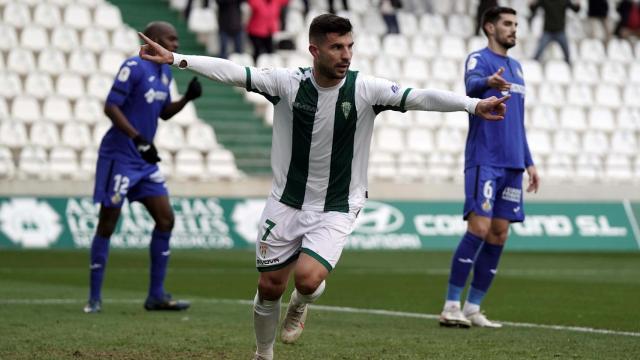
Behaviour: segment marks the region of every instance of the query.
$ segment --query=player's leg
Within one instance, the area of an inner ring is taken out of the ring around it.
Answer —
[[[495,197],[494,191],[496,174],[492,167],[476,167],[465,170],[465,194],[464,217],[467,221],[467,230],[460,241],[452,257],[450,274],[445,303],[439,321],[442,326],[454,326],[469,327],[470,323],[463,315],[461,307],[461,296],[470,273],[478,251],[489,231],[493,214],[493,204]]]
[[[285,205],[270,197],[267,201],[260,220],[256,243],[256,267],[260,273],[257,293],[254,299],[254,328],[256,340],[256,359],[273,359],[273,351],[280,313],[280,299],[286,287],[289,275],[294,267],[299,256],[301,240],[301,229],[295,226],[294,220],[302,211]]]
[[[466,301],[463,310],[464,315],[471,321],[474,326],[498,328],[503,325],[488,320],[480,311],[480,306],[496,274],[499,261],[505,243],[507,239],[509,225],[509,221],[504,219],[494,218],[491,223],[491,229],[479,251],[474,264],[474,274]]]
[[[101,311],[101,299],[102,301],[101,291],[107,262],[109,253],[109,248],[110,238],[114,231],[121,211],[119,207],[112,208],[102,205],[100,208],[98,224],[96,232],[92,241],[90,253],[90,291],[88,303],[84,308],[84,312],[89,313],[96,313]]]
[[[100,203],[100,208],[97,229],[91,244],[90,255],[90,291],[88,303],[83,310],[87,313],[96,313],[101,311],[101,291],[108,259],[110,238],[114,232],[121,212],[122,201],[126,195],[128,188],[129,178],[125,167],[111,159],[99,158],[97,162],[93,199],[95,203]]]
[[[169,200],[168,196],[164,195],[146,197],[139,200],[146,208],[155,222],[155,227],[152,233],[149,249],[150,261],[150,278],[148,294],[144,307],[148,310],[185,310],[190,307],[190,303],[183,300],[173,300],[170,294],[164,290],[164,282],[170,256],[170,240],[174,222],[174,215]]]
[[[254,299],[254,328],[256,340],[256,359],[263,359],[268,360],[273,358],[273,351],[281,308],[280,301],[282,295],[286,288],[289,275],[295,264],[294,260],[282,268],[271,271],[265,271],[260,273],[258,284],[258,290]]]
[[[305,212],[304,222],[308,230],[302,240],[302,252],[296,264],[294,271],[295,289],[293,290],[281,331],[281,340],[285,343],[293,343],[299,338],[303,330],[308,311],[308,305],[316,301],[323,294],[325,287],[325,280],[329,274],[338,262],[347,239],[352,230],[356,217],[356,213],[328,212]]]
[[[501,325],[490,321],[480,312],[480,305],[489,289],[496,274],[500,258],[507,240],[510,222],[519,222],[524,220],[522,196],[522,171],[504,169],[502,175],[496,179],[496,197],[493,207],[493,217],[489,231],[474,263],[474,275],[463,311],[465,315],[475,326],[490,327],[501,327]]]

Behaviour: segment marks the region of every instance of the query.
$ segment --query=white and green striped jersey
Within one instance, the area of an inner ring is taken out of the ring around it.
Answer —
[[[375,117],[380,112],[386,110],[404,111],[409,110],[466,111],[473,112],[478,100],[443,91],[403,88],[388,80],[363,76],[354,71],[349,71],[344,79],[336,86],[324,89],[316,84],[311,68],[287,69],[259,69],[240,66],[222,59],[174,54],[174,66],[185,60],[188,68],[212,79],[239,86],[243,85],[247,90],[260,93],[274,104],[273,135],[271,154],[271,163],[273,174],[272,196],[287,205],[303,210],[347,212],[360,209],[366,200],[368,183],[367,178],[368,161]]]

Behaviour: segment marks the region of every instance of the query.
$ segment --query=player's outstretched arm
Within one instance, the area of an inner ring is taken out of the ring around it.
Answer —
[[[185,55],[171,52],[161,46],[143,34],[139,33],[140,38],[146,43],[141,46],[139,54],[142,59],[154,62],[160,64],[170,64],[176,66],[181,69],[188,69],[215,81],[234,86],[244,87],[246,85],[247,73],[244,67],[225,59],[207,56]]]
[[[476,104],[475,115],[479,116],[487,120],[503,120],[506,110],[506,106],[505,102],[509,99],[510,95],[506,95],[501,98],[496,98],[495,96],[479,101],[477,105]]]

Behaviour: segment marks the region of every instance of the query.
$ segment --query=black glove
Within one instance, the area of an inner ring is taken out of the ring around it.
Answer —
[[[184,96],[189,101],[193,100],[201,96],[202,94],[202,89],[201,85],[198,80],[195,76],[193,78],[188,85],[187,91],[186,92]]]
[[[138,135],[132,139],[135,145],[137,150],[145,161],[149,163],[154,164],[160,161],[157,150],[155,146],[144,139],[139,135]]]

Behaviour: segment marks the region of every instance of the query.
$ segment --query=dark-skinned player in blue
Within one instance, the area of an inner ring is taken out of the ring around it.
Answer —
[[[106,100],[104,111],[112,122],[112,126],[102,139],[97,163],[94,194],[94,202],[100,204],[99,220],[96,232],[92,242],[90,256],[90,289],[89,300],[83,311],[87,313],[101,312],[102,304],[101,290],[109,252],[109,242],[118,222],[125,197],[129,202],[138,201],[145,206],[155,223],[150,242],[150,281],[148,293],[144,306],[148,310],[186,310],[191,304],[185,301],[173,300],[163,287],[170,253],[169,243],[174,222],[174,215],[170,204],[165,180],[157,165],[160,159],[153,143],[158,124],[158,117],[167,120],[183,109],[188,102],[202,95],[201,85],[194,76],[184,96],[173,103],[170,95],[171,71],[169,65],[159,65],[136,56],[126,60],[121,66]],[[171,24],[164,22],[152,22],[143,30],[146,35],[176,52],[179,44],[176,30]]]

